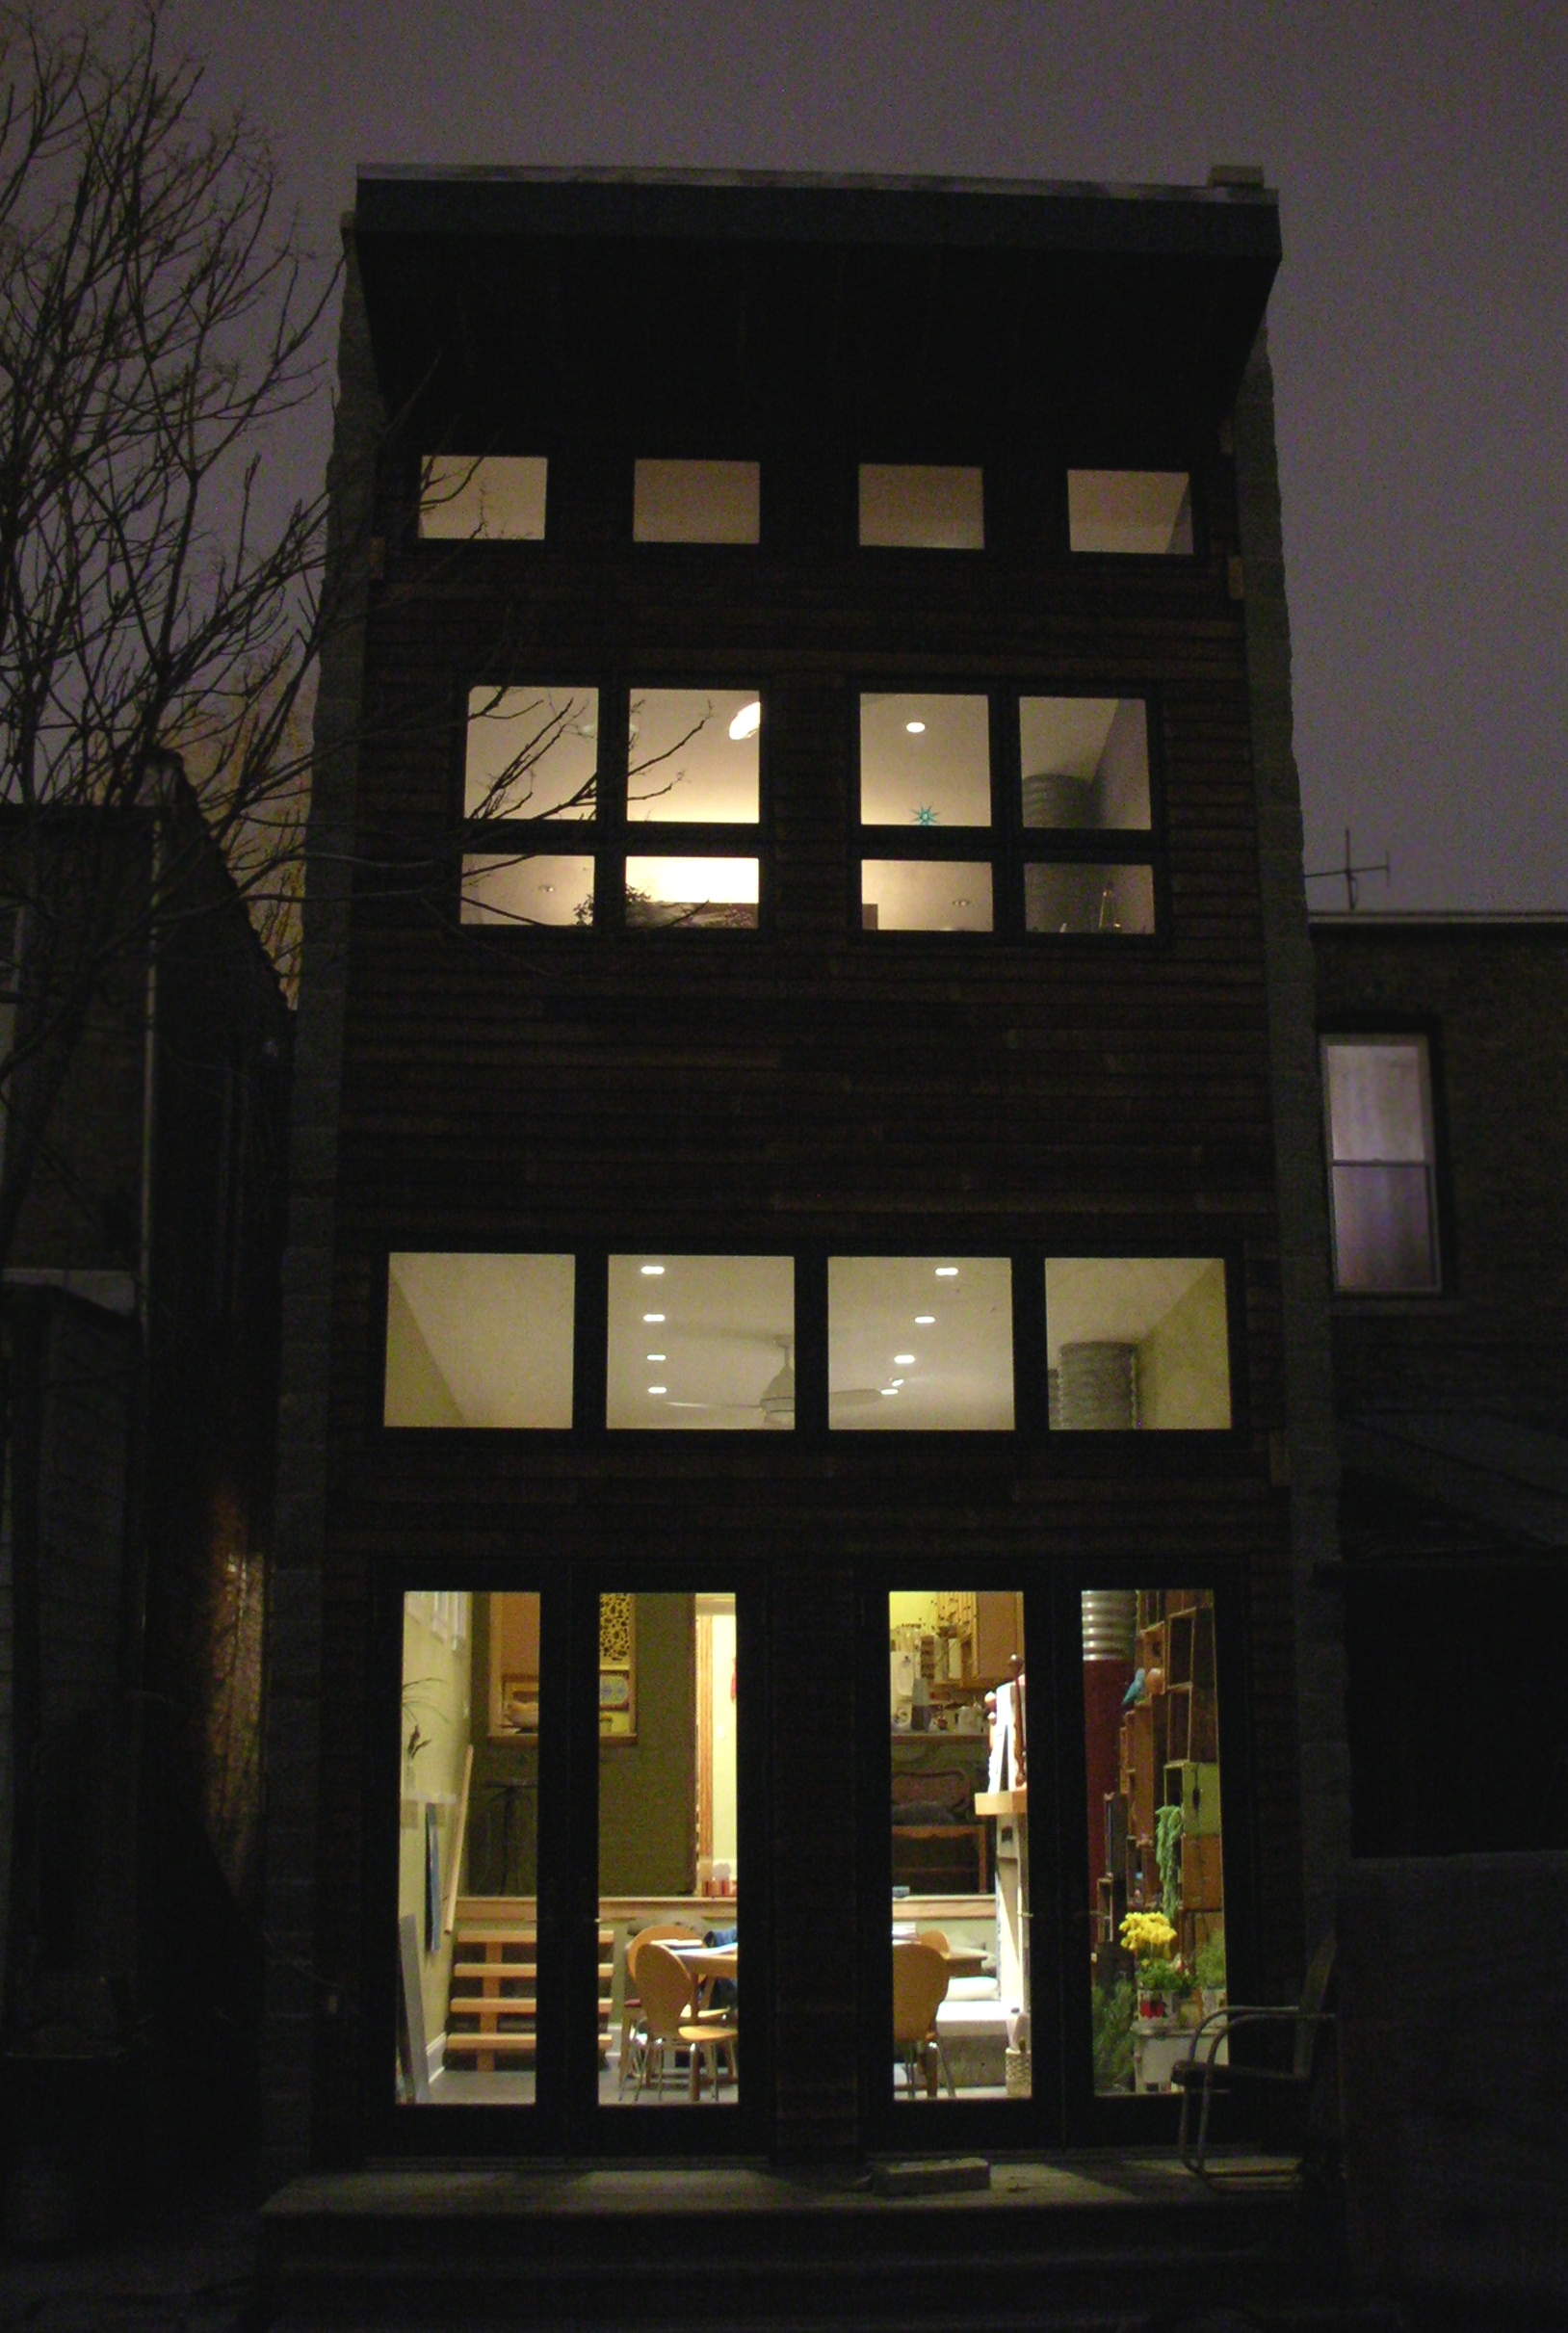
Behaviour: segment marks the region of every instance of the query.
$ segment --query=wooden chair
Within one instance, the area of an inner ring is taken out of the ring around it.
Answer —
[[[623,2097],[630,2073],[640,2068],[647,2038],[641,2018],[641,2004],[637,1991],[637,1959],[644,1944],[657,1941],[700,1941],[700,1931],[687,1923],[669,1922],[648,1925],[628,1941],[625,1953],[618,2094]]]
[[[1253,2006],[1234,2004],[1208,2016],[1195,2032],[1187,2057],[1172,2067],[1170,2081],[1183,2097],[1177,2144],[1183,2163],[1202,2179],[1278,2177],[1278,2173],[1246,2169],[1217,2173],[1207,2160],[1211,2108],[1216,2095],[1265,2101],[1289,2111],[1300,2139],[1298,2159],[1285,2175],[1294,2179],[1307,2156],[1308,2107],[1313,2084],[1315,2049],[1321,2029],[1334,2021],[1323,2005],[1332,1974],[1335,1942],[1330,1934],[1320,1944],[1307,1972],[1299,2001],[1293,2005]],[[1291,2028],[1290,2064],[1267,2064],[1248,2058],[1237,2058],[1229,2044],[1238,2033],[1258,2034],[1267,2029]],[[1196,2139],[1189,2135],[1192,2097],[1200,2099]],[[1220,2044],[1227,2044],[1227,2062],[1216,2062]]]
[[[956,2092],[936,2026],[937,2011],[948,1990],[949,1973],[943,1953],[928,1941],[898,1943],[893,1948],[893,2040],[904,2065],[908,2095],[916,2095],[917,2070],[924,2072],[930,2051],[934,2049],[937,2065],[946,2082],[950,2099]]]
[[[646,1939],[639,1952],[638,1975],[645,2034],[639,2084],[639,2097],[653,2069],[662,2077],[666,2046],[687,2048],[693,2053],[692,2086],[693,2097],[700,2098],[700,2068],[704,2054],[711,2063],[715,2103],[719,2096],[719,2050],[724,2050],[732,2079],[738,2079],[736,2064],[737,2026],[733,2019],[715,2016],[699,2019],[693,2014],[691,1973],[664,1942]]]
[[[916,1929],[915,1942],[926,1944],[946,1956],[950,1950],[950,1942],[946,1931],[934,1927],[921,1927]]]

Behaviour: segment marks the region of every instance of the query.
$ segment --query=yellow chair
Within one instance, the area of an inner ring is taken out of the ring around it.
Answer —
[[[908,2095],[916,2096],[917,2069],[925,2072],[932,2049],[951,2099],[956,2092],[936,2026],[937,2011],[947,1992],[950,1973],[943,1953],[928,1941],[895,1943],[893,1950],[893,2040],[903,2060]]]
[[[719,2097],[719,2051],[724,2050],[732,2079],[738,2079],[736,2061],[738,2028],[733,2019],[712,2015],[699,2020],[693,2013],[691,1973],[665,1943],[651,1939],[641,1944],[637,1961],[645,2037],[640,2073],[638,2096],[651,2076],[662,2077],[665,2048],[682,2047],[692,2051],[692,2087],[693,2098],[701,2098],[700,2068],[705,2055],[711,2066],[715,2103]]]
[[[623,2097],[630,2073],[640,2070],[647,2040],[637,1985],[638,1956],[646,1943],[662,1941],[700,1942],[700,1931],[687,1923],[669,1922],[648,1925],[628,1941],[625,1955],[618,2094]]]

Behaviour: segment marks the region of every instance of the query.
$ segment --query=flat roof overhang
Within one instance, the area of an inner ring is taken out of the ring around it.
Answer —
[[[718,428],[761,443],[836,413],[847,427],[973,438],[1030,414],[1090,459],[1173,456],[1229,410],[1281,256],[1276,199],[1263,187],[1114,188],[1085,184],[710,173],[367,169],[359,174],[354,228],[381,391],[396,411],[421,402],[484,445],[528,429],[682,427],[710,444]]]

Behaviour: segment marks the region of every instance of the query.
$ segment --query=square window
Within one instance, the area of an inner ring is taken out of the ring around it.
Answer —
[[[1098,469],[1071,469],[1068,473],[1069,540],[1074,553],[1109,553],[1140,556],[1190,556],[1194,548],[1189,476],[1187,472]]]
[[[547,462],[544,457],[432,455],[422,462],[419,531],[422,539],[542,539],[545,532]]]
[[[1223,1259],[1197,1257],[1120,1258],[1047,1258],[1045,1283],[1051,1427],[1061,1430],[1224,1429],[1232,1424],[1226,1282]]]
[[[631,701],[626,815],[631,823],[755,824],[759,815],[759,745],[763,707],[757,689],[633,689]]]
[[[1364,1038],[1325,1038],[1322,1050],[1328,1137],[1336,1288],[1352,1294],[1430,1294],[1440,1286],[1429,1063],[1425,1039],[1418,1035]]]
[[[636,855],[627,857],[625,882],[626,926],[631,930],[753,930],[759,921],[759,860],[753,857]]]
[[[635,465],[633,540],[645,543],[756,544],[760,535],[760,466],[755,460],[638,459]]]
[[[790,1429],[795,1424],[793,1258],[785,1256],[647,1255],[612,1255],[609,1264],[608,1421],[611,1429],[702,1430]]]
[[[391,1428],[564,1429],[572,1424],[575,1259],[571,1255],[400,1251],[389,1257],[383,1423]]]
[[[596,872],[592,858],[547,854],[509,854],[468,853],[463,857],[460,921],[465,924],[505,926],[588,928],[592,924]]]
[[[862,694],[860,700],[860,815],[863,824],[919,828],[989,826],[991,820],[989,705],[984,694]]]
[[[1152,933],[1156,928],[1153,873],[1150,865],[1062,861],[1051,863],[1025,863],[1025,929],[1032,932],[1110,936]]]
[[[470,820],[591,819],[595,815],[598,752],[598,690],[550,686],[477,687],[469,691],[464,776],[464,816]]]
[[[1014,1423],[1010,1263],[1002,1257],[831,1257],[828,1266],[829,1425],[833,1430],[1010,1430]]]
[[[1147,830],[1151,823],[1147,713],[1142,697],[1022,696],[1019,715],[1022,824],[1032,829]]]
[[[984,547],[982,472],[979,466],[861,464],[859,468],[859,541],[862,546],[980,551]]]

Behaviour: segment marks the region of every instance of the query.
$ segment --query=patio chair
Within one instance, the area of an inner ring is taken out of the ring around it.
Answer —
[[[1299,2001],[1292,2005],[1233,2005],[1210,2014],[1194,2032],[1188,2055],[1171,2068],[1170,2081],[1183,2097],[1177,2143],[1182,2163],[1201,2179],[1297,2177],[1308,2152],[1308,2110],[1313,2085],[1317,2044],[1322,2029],[1334,2021],[1323,2005],[1333,1970],[1334,1939],[1329,1933],[1319,1946],[1308,1969]],[[1208,2160],[1211,2110],[1216,2096],[1266,2102],[1274,2115],[1283,2110],[1301,2139],[1296,2161],[1283,2173],[1245,2167],[1218,2171]],[[1243,2041],[1243,2055],[1238,2059],[1230,2044],[1239,2033],[1259,2039],[1268,2032],[1291,2038],[1289,2063],[1268,2064],[1252,2056]],[[1189,2129],[1194,2097],[1199,2102],[1195,2137]],[[1226,2048],[1226,2060],[1216,2058],[1222,2043]]]

